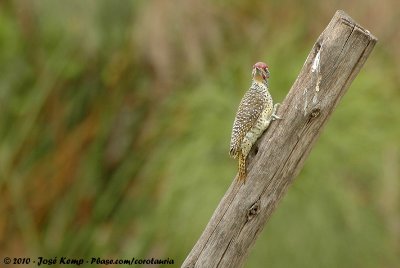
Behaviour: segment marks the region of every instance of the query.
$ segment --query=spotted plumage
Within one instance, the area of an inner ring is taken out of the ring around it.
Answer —
[[[275,113],[276,105],[274,107],[272,98],[268,90],[268,84],[269,72],[268,67],[265,63],[259,62],[253,66],[253,77],[251,86],[244,96],[241,101],[234,121],[229,152],[232,157],[239,160],[239,174],[238,179],[244,181],[246,176],[246,159],[253,145],[269,125],[272,120],[279,118]]]

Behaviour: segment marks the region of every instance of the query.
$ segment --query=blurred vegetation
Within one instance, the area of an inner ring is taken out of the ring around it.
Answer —
[[[121,1],[94,0],[80,1],[31,0],[0,1],[0,214],[0,253],[12,256],[46,256],[169,258],[180,264],[199,236],[223,194],[236,174],[236,162],[227,156],[232,124],[239,100],[249,85],[252,63],[265,60],[271,68],[270,86],[275,100],[281,101],[289,90],[314,42],[337,9],[343,9],[378,37],[379,43],[332,117],[302,171],[268,224],[246,263],[246,267],[323,267],[395,267],[400,265],[400,48],[400,4],[397,0],[374,1],[288,1],[206,1],[185,0]]]

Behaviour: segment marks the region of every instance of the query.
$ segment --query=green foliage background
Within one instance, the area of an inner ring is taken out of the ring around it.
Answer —
[[[271,68],[270,87],[275,100],[283,100],[313,44],[337,9],[343,9],[378,37],[379,43],[333,115],[301,172],[258,240],[244,267],[378,267],[400,267],[400,75],[400,3],[394,0],[378,1],[289,1],[211,1],[179,0],[93,1],[16,0],[0,2],[0,236],[1,256],[55,257],[62,256],[117,258],[172,258],[178,266],[189,252],[236,173],[236,162],[227,157],[232,123],[240,99],[249,85],[252,63],[265,60]]]

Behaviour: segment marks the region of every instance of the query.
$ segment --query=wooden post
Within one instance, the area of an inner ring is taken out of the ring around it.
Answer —
[[[312,147],[320,134],[322,129],[338,103],[365,62],[377,41],[373,35],[359,25],[343,11],[337,11],[329,24],[317,40],[292,88],[278,110],[278,115],[284,119],[272,122],[269,128],[254,146],[248,158],[248,173],[245,185],[238,183],[235,179],[221,201],[201,236],[184,262],[182,267],[238,267],[242,265],[256,239],[290,184],[300,171]]]

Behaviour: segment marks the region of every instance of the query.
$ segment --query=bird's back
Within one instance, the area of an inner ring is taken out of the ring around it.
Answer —
[[[233,158],[237,158],[240,151],[243,139],[246,134],[257,122],[266,107],[269,98],[271,98],[269,94],[267,85],[262,83],[253,82],[251,87],[245,94],[241,101],[234,121],[232,133],[231,137],[230,150],[230,154]]]

